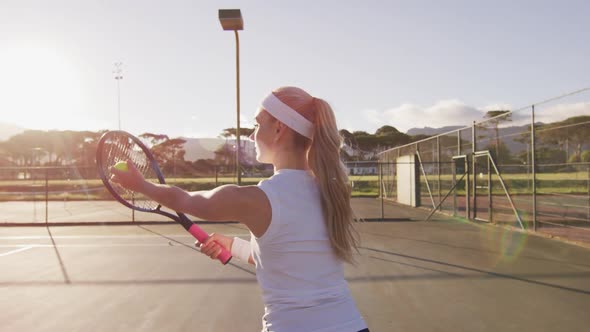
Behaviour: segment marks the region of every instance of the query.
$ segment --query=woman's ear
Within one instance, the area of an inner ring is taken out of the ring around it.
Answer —
[[[275,130],[275,136],[274,140],[277,141],[278,141],[285,131],[286,126],[281,122],[279,121],[275,122],[277,123]]]

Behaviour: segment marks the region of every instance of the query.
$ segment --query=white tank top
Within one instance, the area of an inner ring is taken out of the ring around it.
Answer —
[[[272,217],[269,227],[261,237],[251,236],[252,256],[256,265],[256,275],[262,291],[265,308],[263,319],[263,331],[276,331],[280,332],[303,331],[309,332],[348,331],[354,332],[367,328],[366,324],[357,309],[344,278],[343,262],[334,255],[330,243],[322,211],[319,188],[313,176],[305,170],[278,170],[271,178],[261,181],[258,185],[265,193],[271,205]]]

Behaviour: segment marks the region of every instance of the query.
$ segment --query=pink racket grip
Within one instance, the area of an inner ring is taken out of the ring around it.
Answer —
[[[188,232],[192,234],[199,242],[204,243],[209,237],[209,235],[196,225],[193,224],[189,229]],[[221,261],[224,265],[228,263],[231,259],[232,257],[231,253],[222,247],[221,249],[221,253],[218,255],[217,259]]]

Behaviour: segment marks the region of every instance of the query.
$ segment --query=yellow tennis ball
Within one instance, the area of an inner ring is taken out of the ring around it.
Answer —
[[[114,166],[115,169],[122,171],[128,171],[128,167],[127,162],[123,161],[118,161]]]

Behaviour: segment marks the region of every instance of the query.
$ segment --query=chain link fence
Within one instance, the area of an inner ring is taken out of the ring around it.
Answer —
[[[102,220],[100,211],[113,208],[114,200],[102,183],[95,166],[78,166],[72,165],[55,167],[0,167],[0,223],[19,223],[74,222],[131,221],[142,220],[141,214],[136,214],[122,206],[114,205],[121,210],[114,214],[116,220]],[[237,183],[235,166],[227,165],[218,165],[209,169],[189,170],[179,165],[169,165],[162,168],[167,183],[189,191],[208,190],[221,185]],[[382,188],[380,184],[394,183],[390,181],[380,181],[380,167],[377,161],[371,162],[346,162],[349,173],[349,178],[352,189],[352,196],[360,198],[376,198],[382,195],[381,190],[387,195],[395,194],[395,188]],[[266,165],[248,166],[242,165],[241,185],[253,185],[273,175],[273,166]],[[364,216],[379,217],[379,212],[364,212]],[[387,171],[383,173],[391,174]]]
[[[43,167],[0,167],[0,205],[2,212],[0,216],[0,223],[26,223],[63,222],[73,221],[80,222],[99,222],[107,220],[102,220],[99,211],[106,209],[113,209],[111,204],[114,200],[105,188],[99,177],[96,166],[73,166]],[[207,190],[225,184],[237,183],[235,167],[225,166],[217,166],[210,169],[195,170],[191,173],[172,167],[164,167],[163,172],[168,183],[190,191]],[[260,166],[256,167],[243,167],[243,175],[242,184],[256,184],[262,179],[272,175],[272,168]],[[117,219],[108,221],[134,221],[138,218],[135,213],[121,206],[120,213],[115,214]]]
[[[382,178],[384,188],[395,188],[400,179],[396,179],[396,161],[403,156],[414,156],[417,167],[419,206],[475,220],[542,232],[576,241],[590,242],[590,89],[584,89],[516,110],[494,110],[486,113],[487,118],[460,129],[435,136],[403,146],[388,150],[380,154],[380,162],[387,166]],[[395,195],[384,193],[383,198],[392,202],[398,201]]]
[[[416,206],[474,220],[542,232],[571,239],[590,242],[590,88],[575,92],[512,111],[498,110],[486,113],[489,117],[462,128],[380,153],[378,161],[360,162],[347,162],[353,197],[382,199],[381,210],[371,215],[386,219],[394,216],[384,212],[383,204],[397,204],[405,190],[400,184],[406,186],[411,179],[398,176],[400,170],[412,169],[416,178]],[[112,202],[111,198],[104,188],[93,165],[83,166],[72,165],[59,167],[0,167],[0,203],[2,207],[0,222],[42,222],[71,219],[82,221],[95,221],[92,211],[108,208],[102,202]],[[219,185],[237,182],[235,166],[230,165],[185,169],[182,163],[168,163],[162,167],[168,183],[191,191],[211,189]],[[272,166],[242,166],[242,184],[255,184],[273,174]],[[69,208],[72,201],[87,202],[86,212],[83,216]],[[120,220],[135,220],[136,216],[122,207]],[[414,156],[412,164],[400,163],[399,157]]]

